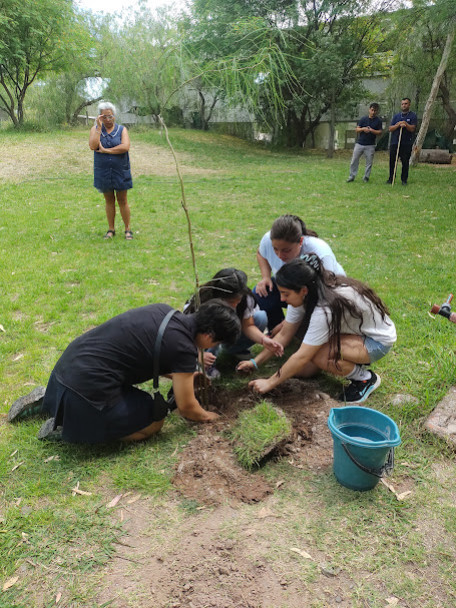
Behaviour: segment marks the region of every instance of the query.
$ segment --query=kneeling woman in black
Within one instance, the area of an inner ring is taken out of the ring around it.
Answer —
[[[240,335],[240,323],[235,311],[223,302],[215,300],[201,306],[195,314],[185,315],[164,304],[155,304],[131,310],[119,315],[75,339],[63,353],[50,376],[42,404],[38,409],[27,402],[13,404],[8,415],[9,422],[22,419],[29,413],[44,413],[49,417],[39,433],[41,439],[55,438],[56,429],[63,440],[75,443],[101,443],[119,439],[136,440],[146,439],[161,429],[166,414],[149,393],[135,386],[153,378],[155,366],[158,375],[166,375],[172,378],[175,401],[180,414],[186,418],[199,422],[211,422],[219,416],[202,408],[194,394],[194,376],[197,360],[197,349],[209,348],[223,342],[234,343]],[[163,333],[160,350],[155,355],[155,343],[163,321],[169,315],[169,320]]]

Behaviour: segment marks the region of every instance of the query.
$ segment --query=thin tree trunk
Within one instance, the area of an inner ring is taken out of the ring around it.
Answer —
[[[424,111],[421,125],[415,144],[411,158],[410,164],[415,165],[418,163],[419,157],[429,125],[433,108],[440,84],[447,66],[453,43],[455,35],[455,26],[453,26],[448,34],[439,67],[438,67]]]
[[[201,90],[198,90],[198,94],[200,98],[200,114],[201,126],[202,130],[207,131],[208,129],[205,116],[206,101],[204,96]]]
[[[82,110],[88,106],[98,102],[99,101],[104,97],[100,96],[96,98],[94,98],[94,99],[82,102],[75,110],[70,117],[71,118],[67,121],[71,124],[77,124],[78,115],[79,115]]]
[[[334,154],[335,134],[335,124],[336,120],[335,103],[335,93],[333,88],[331,99],[330,116],[330,131],[328,145],[327,154],[327,158],[333,158]]]
[[[444,129],[444,134],[446,138],[452,140],[454,136],[454,132],[456,125],[456,111],[451,104],[450,99],[450,92],[446,84],[442,81],[440,84],[440,96],[442,100],[442,104],[445,111],[447,115],[447,123]]]

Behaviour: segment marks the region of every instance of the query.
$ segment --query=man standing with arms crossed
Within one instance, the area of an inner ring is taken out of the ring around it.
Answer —
[[[415,113],[410,111],[411,100],[408,98],[401,99],[401,112],[394,115],[389,126],[389,130],[391,134],[390,147],[390,153],[389,178],[386,183],[391,184],[393,183],[396,161],[399,156],[402,164],[401,179],[403,187],[407,185],[409,169],[409,163],[412,151],[412,147],[418,119]]]
[[[369,107],[369,112],[368,116],[364,116],[360,119],[355,131],[359,134],[358,139],[355,145],[350,166],[350,175],[346,182],[353,182],[357,174],[360,158],[364,154],[366,158],[366,166],[363,181],[368,183],[372,167],[376,142],[376,137],[382,133],[382,120],[378,118],[379,106],[377,103],[371,103]]]

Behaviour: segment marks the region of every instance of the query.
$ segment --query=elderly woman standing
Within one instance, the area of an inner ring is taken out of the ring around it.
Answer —
[[[128,241],[133,239],[133,234],[130,225],[130,210],[127,200],[127,190],[133,188],[130,166],[129,155],[130,141],[127,129],[123,125],[116,124],[115,119],[116,110],[114,105],[108,102],[103,102],[98,105],[98,115],[95,125],[91,128],[89,140],[89,148],[94,151],[94,185],[97,190],[103,193],[105,200],[105,206],[108,223],[108,230],[104,236],[105,239],[110,239],[115,236],[116,197],[125,227],[125,237]]]

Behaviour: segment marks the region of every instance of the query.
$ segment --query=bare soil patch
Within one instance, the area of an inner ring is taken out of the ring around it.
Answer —
[[[166,505],[154,506],[149,501],[141,501],[133,511],[127,511],[124,526],[127,533],[105,575],[103,587],[98,595],[100,604],[108,599],[110,608],[246,608],[300,608],[313,605],[350,607],[351,603],[348,597],[353,584],[348,576],[339,572],[333,576],[321,572],[315,576],[320,579],[320,584],[312,589],[299,577],[300,564],[288,547],[280,546],[280,552],[285,551],[279,562],[270,561],[273,539],[263,532],[288,524],[284,517],[248,516],[245,512],[227,505],[204,511],[183,519],[179,514],[177,504],[169,501]]]
[[[353,585],[349,577],[342,577],[315,566],[322,584],[312,590],[293,571],[302,567],[290,551],[293,542],[286,515],[276,504],[283,482],[273,485],[264,478],[260,471],[249,473],[238,465],[226,432],[242,410],[253,406],[259,398],[245,388],[236,392],[215,387],[210,400],[216,404],[222,418],[214,424],[197,426],[198,434],[185,448],[176,467],[174,486],[186,500],[171,496],[159,504],[150,499],[140,500],[126,509],[121,516],[126,535],[104,578],[100,599],[110,599],[112,608],[139,606],[143,608],[248,608],[275,607],[300,608],[319,598],[323,605],[349,606],[348,598]],[[293,436],[273,457],[284,457],[291,465],[301,469],[324,469],[332,463],[332,441],[326,422],[329,410],[336,403],[318,390],[317,384],[292,379],[268,395],[268,400],[281,408],[293,423]],[[286,552],[279,561],[270,560],[279,535],[280,552]],[[327,558],[314,550],[316,563],[321,564]],[[182,513],[182,504],[190,505],[190,517]]]
[[[55,135],[54,140],[48,137],[38,141],[31,138],[8,145],[1,146],[0,153],[0,180],[6,180],[14,182],[44,178],[57,178],[66,175],[85,173],[90,177],[93,172],[93,153],[88,146],[88,133],[86,138],[75,139],[73,134],[68,136],[74,139],[74,147],[68,145],[68,139],[62,134]],[[130,155],[133,178],[143,175],[176,176],[176,166],[172,155],[168,148],[134,141],[133,134]],[[204,174],[216,174],[220,172],[204,168],[191,167],[191,155],[179,153],[178,157],[182,173],[187,175]]]
[[[174,483],[184,496],[205,504],[217,505],[228,501],[232,504],[238,501],[249,503],[260,501],[274,491],[259,473],[248,473],[237,462],[232,450],[231,444],[225,433],[243,409],[252,408],[259,398],[247,389],[236,392],[214,388],[210,401],[216,404],[222,416],[214,425],[199,427],[198,435],[184,450],[174,478]],[[330,408],[336,404],[328,396],[320,392],[316,384],[292,379],[268,395],[268,400],[281,408],[292,422],[293,432],[291,440],[278,448],[271,456],[286,456],[290,464],[299,468],[319,469],[328,466],[332,460],[332,439],[326,423]]]

